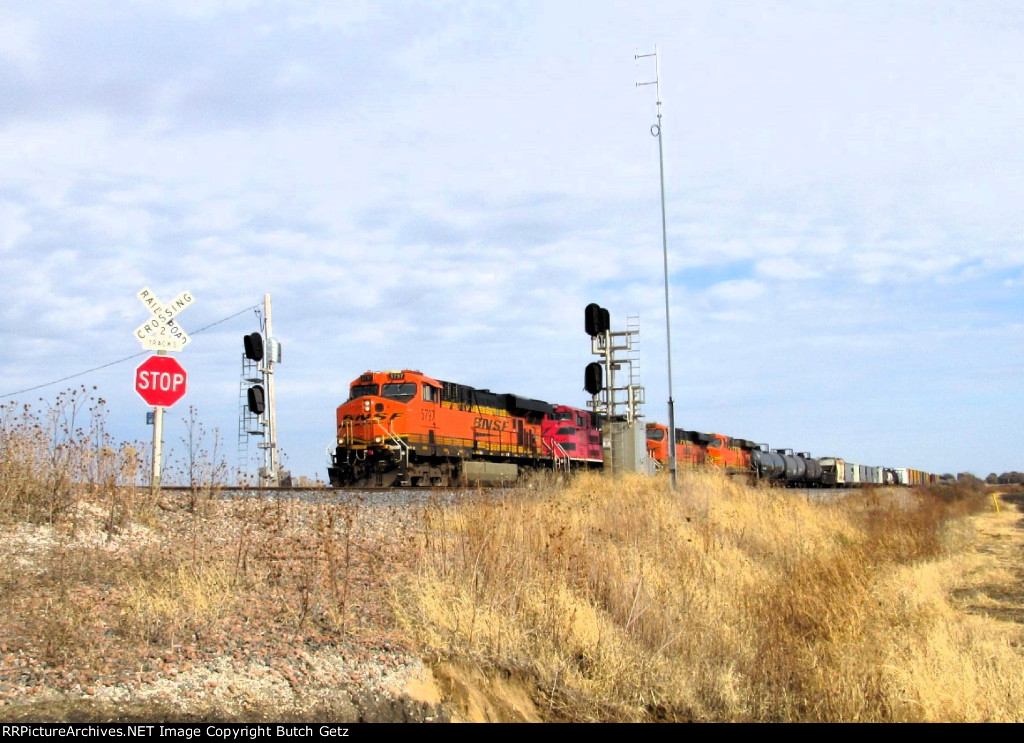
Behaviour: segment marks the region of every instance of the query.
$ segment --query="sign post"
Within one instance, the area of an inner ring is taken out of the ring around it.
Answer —
[[[151,497],[156,498],[160,491],[161,483],[163,419],[164,408],[158,406],[154,408],[154,423],[152,457],[151,482]]]
[[[190,292],[184,291],[166,305],[162,304],[148,287],[137,292],[138,299],[151,312],[151,318],[133,333],[144,349],[157,351],[158,355],[152,356],[137,367],[135,377],[135,389],[146,403],[153,406],[153,448],[151,482],[151,494],[155,497],[160,490],[162,450],[163,418],[164,408],[172,406],[185,395],[187,387],[187,373],[177,360],[167,355],[168,351],[181,351],[190,339],[183,329],[174,322],[175,316],[193,303],[194,299]]]

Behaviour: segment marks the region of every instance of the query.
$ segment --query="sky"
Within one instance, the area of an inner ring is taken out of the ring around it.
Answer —
[[[260,329],[255,309],[271,294],[273,329],[283,351],[276,373],[278,437],[284,465],[295,475],[325,478],[335,412],[352,380],[366,370],[417,369],[437,378],[583,408],[583,369],[592,359],[582,309],[592,301],[610,309],[613,331],[636,323],[645,419],[667,423],[668,376],[656,93],[651,52],[659,50],[674,404],[676,425],[874,465],[979,474],[1024,469],[1022,382],[1024,255],[1024,5],[1014,1],[788,2],[318,2],[223,0],[52,1],[4,0],[0,12],[0,402],[45,403],[82,383],[107,400],[107,430],[118,440],[148,442],[147,405],[134,390],[135,369],[147,356],[132,332],[150,316],[135,294],[146,286],[165,302],[187,290],[195,299],[176,319],[193,340],[176,356],[189,373],[188,394],[165,414],[169,456],[181,456],[190,408],[235,464],[243,335]]]

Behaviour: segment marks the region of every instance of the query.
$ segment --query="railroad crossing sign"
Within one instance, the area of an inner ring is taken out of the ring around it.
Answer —
[[[187,373],[173,356],[152,356],[137,367],[135,378],[135,389],[145,402],[155,407],[170,407],[185,395],[187,386]]]
[[[144,349],[159,351],[181,351],[190,339],[183,329],[173,321],[175,317],[194,302],[193,296],[187,291],[182,292],[166,305],[162,304],[148,287],[138,291],[137,296],[146,308],[150,310],[152,317],[136,329],[134,334]]]

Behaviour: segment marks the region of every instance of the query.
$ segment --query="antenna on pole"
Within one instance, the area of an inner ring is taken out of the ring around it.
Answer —
[[[659,147],[659,160],[663,249],[665,305],[667,351],[669,441],[669,464],[671,488],[675,489],[677,485],[677,468],[674,406],[673,395],[669,279],[664,171],[662,125],[662,103],[660,91],[660,58],[657,45],[655,45],[653,53],[643,54],[635,53],[634,58],[637,64],[641,58],[655,57],[655,77],[654,81],[637,82],[636,87],[654,85],[656,92],[656,107],[657,123],[651,126],[650,131],[651,135],[657,138]]]
[[[279,462],[276,428],[276,397],[274,387],[274,366],[280,359],[280,344],[273,335],[271,319],[271,301],[270,294],[266,293],[264,299],[264,319],[268,350],[263,369],[263,375],[266,392],[266,407],[265,426],[267,435],[263,445],[266,449],[265,466],[261,474],[261,485],[280,485],[282,480]]]

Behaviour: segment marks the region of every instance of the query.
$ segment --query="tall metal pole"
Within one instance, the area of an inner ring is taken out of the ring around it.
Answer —
[[[638,82],[637,86],[654,84],[656,88],[657,123],[651,127],[651,134],[657,138],[659,147],[659,161],[662,225],[666,329],[667,348],[669,441],[669,463],[671,488],[675,489],[677,485],[677,466],[674,413],[670,313],[669,274],[668,259],[666,209],[663,155],[662,120],[660,85],[660,59],[657,44],[652,54],[635,54],[635,60],[653,56],[655,60],[656,72],[655,81]]]
[[[270,293],[266,293],[264,299],[266,350],[264,365],[264,378],[266,393],[266,439],[264,444],[267,448],[266,467],[267,475],[265,485],[272,485],[279,483],[278,454],[276,435],[276,405],[274,385],[274,365],[276,361],[277,343],[273,340]]]

